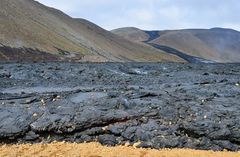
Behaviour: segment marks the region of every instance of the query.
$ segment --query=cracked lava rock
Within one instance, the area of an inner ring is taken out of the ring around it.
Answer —
[[[104,145],[111,146],[128,144],[133,145],[137,143],[136,147],[149,148],[187,148],[209,150],[221,150],[240,151],[240,64],[190,64],[168,63],[67,63],[48,62],[50,63],[0,63],[0,141],[5,144],[50,142],[57,141],[64,141],[80,143],[97,141]]]

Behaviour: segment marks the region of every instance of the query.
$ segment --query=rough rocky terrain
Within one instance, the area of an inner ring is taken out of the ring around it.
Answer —
[[[240,64],[189,64],[167,63],[99,63],[92,64],[68,63],[56,63],[36,63],[32,64],[4,63],[0,64],[0,134],[1,142],[5,144],[49,142],[55,141],[84,142],[97,141],[105,145],[128,144],[146,148],[188,148],[210,150],[228,150],[235,151],[240,150]]]

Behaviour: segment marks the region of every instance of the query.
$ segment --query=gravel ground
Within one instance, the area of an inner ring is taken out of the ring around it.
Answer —
[[[57,141],[77,142],[77,143],[97,141],[102,144],[111,146],[128,144],[133,145],[138,143],[137,147],[150,148],[188,148],[208,150],[227,150],[236,151],[240,150],[240,64],[190,64],[168,63],[75,63],[35,63],[31,64],[9,63],[1,63],[0,68],[0,141],[5,144],[50,142]]]

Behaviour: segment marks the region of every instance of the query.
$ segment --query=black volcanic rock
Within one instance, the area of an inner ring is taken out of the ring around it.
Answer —
[[[239,110],[240,88],[238,83],[240,76],[240,64],[182,64],[170,63],[166,64],[148,63],[108,63],[90,64],[68,63],[46,63],[24,64],[12,63],[14,64],[1,64],[0,75],[11,74],[11,77],[0,77],[0,138],[3,143],[30,143],[59,141],[82,142],[98,141],[106,145],[113,145],[129,143],[138,147],[157,148],[187,148],[221,150],[225,149],[235,151],[240,149],[240,114]]]

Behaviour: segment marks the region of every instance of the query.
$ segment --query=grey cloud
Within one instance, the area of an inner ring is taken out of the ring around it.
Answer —
[[[69,2],[69,0],[38,0],[38,1],[61,10],[74,17],[79,17],[87,19],[107,29],[112,29],[120,27],[132,26],[150,30],[155,29],[171,29],[194,28],[228,27],[235,29],[240,30],[240,16],[238,13],[240,9],[240,5],[239,0],[169,0],[96,0],[73,0]]]

